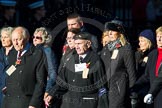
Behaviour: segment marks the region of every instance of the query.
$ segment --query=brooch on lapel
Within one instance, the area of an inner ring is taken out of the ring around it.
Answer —
[[[17,59],[15,63],[15,65],[17,65],[21,64],[21,59]]]
[[[118,43],[114,46],[118,49],[121,47],[121,44]]]
[[[86,64],[86,68],[89,68],[90,64],[90,62]]]

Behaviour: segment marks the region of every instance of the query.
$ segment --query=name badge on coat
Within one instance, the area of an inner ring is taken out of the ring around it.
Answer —
[[[87,79],[88,77],[89,68],[85,68],[83,71],[82,76],[83,79]]]
[[[119,50],[114,50],[112,54],[111,59],[116,59],[118,54]]]
[[[148,57],[144,57],[143,62],[147,63],[148,59]]]
[[[5,72],[10,76],[16,69],[16,67],[14,65],[10,66],[10,68]]]
[[[84,70],[86,67],[86,63],[81,63],[79,64],[75,64],[75,72],[79,72]]]

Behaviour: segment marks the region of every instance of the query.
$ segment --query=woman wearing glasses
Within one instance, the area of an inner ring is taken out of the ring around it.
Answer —
[[[46,91],[44,97],[45,99],[48,94],[47,91],[48,91],[54,86],[56,78],[57,66],[58,65],[57,62],[55,55],[50,46],[51,45],[49,45],[52,39],[52,37],[49,33],[46,28],[42,27],[38,28],[37,28],[34,33],[33,39],[33,43],[36,47],[40,48],[45,52],[47,60],[48,74],[47,82]]]

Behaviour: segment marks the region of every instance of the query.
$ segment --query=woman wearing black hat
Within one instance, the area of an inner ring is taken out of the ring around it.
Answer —
[[[146,66],[148,58],[148,54],[155,48],[155,37],[152,31],[153,30],[147,29],[145,30],[143,30],[139,35],[139,47],[136,52],[135,54],[136,60],[136,69],[138,70],[138,74],[137,77],[139,78],[144,72],[144,70]]]
[[[124,33],[125,31],[121,21],[116,20],[112,20],[112,21],[105,24],[105,30],[106,28],[109,32],[109,37],[111,42],[108,44],[107,45],[107,49],[101,53],[101,57],[104,63],[105,68],[107,76],[109,92],[109,108],[130,108],[129,90],[134,84],[136,80],[135,69],[135,62],[133,52],[131,48],[124,35]]]
[[[147,29],[145,30],[143,30],[139,35],[139,47],[135,54],[136,62],[137,78],[138,79],[143,75],[145,70],[148,59],[148,56],[151,51],[155,48],[155,37],[152,31],[153,30]],[[139,86],[136,84],[135,83],[136,88],[138,86],[135,91],[138,93],[138,100],[139,99],[137,104],[135,105],[142,107],[142,108],[144,107],[145,108],[146,106],[147,105],[143,103],[143,99],[147,92],[148,92],[150,85],[149,87],[149,83],[145,83],[147,84],[141,84],[143,85]],[[137,97],[133,97],[136,98],[137,98]],[[138,81],[137,82],[138,84]]]

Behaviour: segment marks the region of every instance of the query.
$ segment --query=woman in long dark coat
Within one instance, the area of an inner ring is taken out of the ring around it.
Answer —
[[[161,103],[162,97],[162,89],[161,91],[162,85],[161,86],[162,80],[162,74],[160,70],[160,66],[162,65],[162,26],[158,28],[157,27],[156,34],[156,39],[157,45],[157,49],[155,49],[150,53],[148,57],[149,57],[145,72],[145,76],[142,76],[140,79],[139,83],[141,84],[147,81],[151,82],[150,83],[150,87],[151,87],[147,95],[145,96],[144,101],[145,103],[150,104],[152,103],[152,97],[154,98],[153,101],[153,108],[161,108],[162,106],[162,101]]]
[[[143,30],[139,35],[139,47],[135,54],[136,64],[137,76],[137,80],[144,74],[146,66],[148,60],[148,56],[151,51],[156,47],[154,47],[155,45],[155,37],[153,32],[151,31],[153,30],[147,29],[145,30]],[[138,87],[140,88],[135,92],[138,92],[138,108],[139,106],[143,108],[143,107],[145,108],[146,106],[147,105],[143,103],[143,99],[145,95],[146,95],[148,91],[150,86],[149,87],[149,82],[147,83],[142,85],[142,87]]]
[[[124,27],[122,26],[122,22],[117,20],[114,20],[105,24],[105,30],[106,28],[109,32],[109,37],[111,42],[105,46],[103,51],[101,53],[101,57],[104,63],[105,68],[107,76],[109,92],[109,108],[130,108],[129,90],[134,84],[136,80],[135,69],[135,64],[134,55],[130,45],[126,40],[124,34]]]

